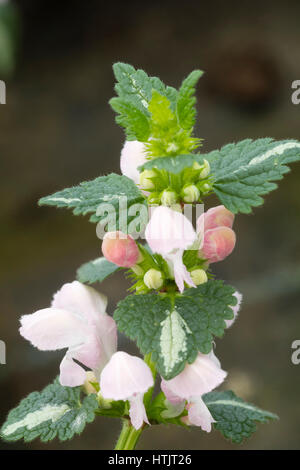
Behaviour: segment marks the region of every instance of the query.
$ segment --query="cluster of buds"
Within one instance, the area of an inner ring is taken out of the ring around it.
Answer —
[[[209,179],[210,169],[209,161],[205,160],[202,165],[195,162],[192,169],[186,169],[177,175],[173,175],[171,182],[168,173],[164,170],[153,169],[151,170],[144,170],[140,175],[139,180],[139,184],[142,190],[147,192],[148,196],[148,203],[173,207],[180,203],[193,203],[200,202],[203,195],[207,195],[211,191],[212,187]]]

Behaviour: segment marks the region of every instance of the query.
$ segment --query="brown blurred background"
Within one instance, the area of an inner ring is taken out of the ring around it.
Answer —
[[[31,391],[41,389],[55,377],[62,353],[38,352],[18,335],[18,317],[49,305],[52,294],[65,282],[72,281],[79,265],[100,255],[100,244],[93,225],[85,218],[73,217],[69,211],[37,207],[38,197],[112,171],[119,171],[120,150],[124,140],[123,132],[114,122],[114,115],[108,104],[114,85],[112,63],[120,60],[145,69],[149,73],[176,87],[192,69],[201,68],[207,72],[197,88],[198,108],[197,135],[205,139],[203,152],[246,137],[300,138],[300,107],[291,103],[292,82],[300,77],[300,1],[263,1],[153,1],[69,2],[29,0],[14,2],[19,8],[22,30],[15,70],[7,80],[7,105],[0,105],[0,181],[1,229],[0,338],[7,343],[7,365],[0,365],[0,424],[4,421],[7,412]],[[259,426],[259,431],[242,446],[235,446],[224,440],[217,431],[207,435],[198,429],[154,428],[144,431],[138,449],[280,449],[300,448],[300,367],[291,363],[291,342],[300,338],[300,264],[300,205],[299,190],[300,164],[294,164],[293,170],[267,198],[264,207],[256,209],[251,216],[241,215],[236,218],[235,227],[238,239],[235,251],[226,261],[215,266],[215,273],[241,290],[244,295],[243,309],[237,322],[217,344],[217,354],[229,376],[224,388],[232,388],[242,397],[280,415],[280,422]],[[117,436],[120,424],[112,419],[99,418],[88,426],[82,436],[64,444],[54,441],[46,446],[36,441],[26,445],[0,443],[1,449],[84,449],[111,448]],[[116,302],[125,296],[128,283],[118,273],[97,287],[109,297],[109,312],[113,313]],[[135,347],[121,336],[119,346],[135,352]],[[207,207],[217,202],[212,199],[207,202]]]

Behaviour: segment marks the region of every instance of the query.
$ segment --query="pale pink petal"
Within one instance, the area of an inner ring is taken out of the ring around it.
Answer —
[[[242,298],[242,294],[237,291],[233,294],[237,299],[237,303],[235,306],[231,307],[233,311],[234,315],[234,318],[231,320],[225,320],[226,326],[228,329],[234,323],[236,319],[241,306]]]
[[[172,390],[168,387],[168,381],[162,378],[161,383],[161,389],[169,402],[175,405],[182,404],[180,403],[185,402],[185,400],[178,396],[174,394]]]
[[[211,432],[211,424],[215,422],[211,414],[201,397],[196,397],[189,402],[188,409],[188,418],[191,425],[200,426],[203,430],[207,432]]]
[[[86,376],[86,372],[81,366],[74,362],[71,356],[67,353],[64,357],[60,365],[60,382],[62,386],[74,387],[81,385],[85,382]]]
[[[84,341],[88,334],[88,330],[85,324],[81,318],[74,315],[68,311],[56,308],[47,308],[38,311],[30,315],[23,315],[20,320],[21,324],[20,333],[24,338],[28,340],[36,347],[41,350],[56,350],[80,344]]]
[[[113,355],[108,363],[104,368],[101,374],[100,383],[100,387],[103,398],[116,400],[126,400],[134,396],[139,393],[145,393],[154,383],[152,374],[150,369],[144,361],[138,357],[132,356],[124,352],[118,351]]]
[[[101,371],[108,362],[112,355],[116,352],[117,344],[117,329],[116,324],[112,317],[111,317],[106,314],[100,315],[99,322],[95,328],[85,340],[83,344],[71,349],[70,352],[73,358],[78,360],[88,368],[92,369],[97,378],[99,379]]]
[[[139,393],[130,398],[129,399],[130,407],[129,414],[131,421],[132,424],[135,429],[140,429],[144,422],[149,423],[145,408],[143,401],[143,394]]]
[[[232,228],[234,220],[234,214],[229,211],[224,205],[220,205],[210,209],[204,213],[198,218],[197,223],[197,233],[204,231],[218,227],[223,226],[230,228]]]
[[[187,364],[182,372],[171,380],[167,380],[166,384],[169,390],[175,395],[183,399],[188,399],[194,396],[200,396],[211,391],[222,383],[226,377],[227,373],[218,366],[215,359],[203,354],[199,353],[196,359],[192,364]]]
[[[213,361],[214,361],[214,362],[218,368],[221,368],[221,364],[219,360],[216,356],[213,349],[206,355]]]
[[[72,283],[65,283],[62,287],[54,296],[51,306],[57,308],[67,310],[82,318],[84,318],[90,321],[95,321],[99,315],[105,312],[107,304],[107,298],[98,292],[93,288],[85,285],[77,281],[73,281]]]
[[[182,213],[175,211],[168,207],[164,206],[159,206],[152,211],[152,215],[145,231],[145,237],[151,249],[154,253],[158,253],[162,255],[165,255],[177,249],[184,250],[190,247],[194,243],[197,238],[197,236],[192,224]]]
[[[231,254],[235,246],[236,241],[236,237],[235,232],[231,229],[227,227],[219,227],[205,231],[204,237],[204,241],[203,245],[201,249],[201,254],[211,263],[218,262],[224,260],[227,256]]]
[[[193,281],[187,269],[182,260],[183,252],[183,250],[178,250],[173,254],[171,253],[167,255],[165,255],[165,259],[172,262],[173,266],[172,272],[174,273],[175,281],[178,288],[180,292],[183,292],[184,288],[184,283],[185,281],[188,286],[196,288],[196,286]]]
[[[121,152],[121,156],[120,165],[122,174],[130,178],[137,184],[139,183],[139,172],[137,168],[147,162],[145,151],[145,146],[142,142],[136,141],[126,141],[123,148]]]

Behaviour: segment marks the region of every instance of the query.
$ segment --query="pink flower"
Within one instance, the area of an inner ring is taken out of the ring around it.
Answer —
[[[120,165],[122,174],[130,178],[137,184],[139,183],[139,172],[137,168],[145,163],[146,163],[145,145],[141,142],[137,141],[126,141],[123,148],[121,152],[121,156]]]
[[[106,259],[119,266],[124,267],[131,267],[135,265],[139,257],[139,250],[137,245],[133,238],[129,235],[123,233],[119,231],[114,232],[110,232],[106,233],[103,239],[102,248],[102,252]]]
[[[209,263],[213,263],[224,260],[228,256],[229,256],[235,247],[236,239],[235,232],[231,229],[234,219],[234,215],[223,206],[217,206],[217,207],[210,209],[199,217],[197,223],[197,231],[201,241],[201,248],[199,252],[199,256],[206,258]]]
[[[117,328],[114,320],[105,313],[107,302],[107,298],[94,289],[76,281],[65,284],[54,296],[51,307],[40,310],[30,315],[21,316],[21,325],[20,332],[23,337],[28,340],[36,347],[41,350],[56,350],[68,348],[60,366],[60,383],[64,386],[77,386],[84,383],[86,376],[86,372],[74,359],[91,369],[97,377],[116,349],[117,345]]]
[[[233,294],[237,299],[237,303],[235,306],[231,307],[233,311],[234,315],[234,318],[231,320],[225,320],[226,326],[228,328],[232,326],[232,325],[235,321],[241,306],[242,298],[242,294],[237,291]]]
[[[21,318],[20,334],[40,350],[56,350],[68,348],[60,366],[60,385],[73,387],[84,384],[86,380],[86,371],[74,359],[90,369],[101,385],[101,393],[103,397],[115,400],[129,400],[132,423],[137,429],[142,426],[143,422],[148,422],[142,396],[154,383],[150,369],[142,359],[128,355],[124,352],[116,352],[117,346],[117,330],[115,321],[109,316],[105,312],[107,302],[105,297],[92,288],[75,281],[65,285],[55,294],[50,308],[40,310],[30,315],[26,315]]]
[[[101,374],[100,385],[100,389],[102,396],[106,399],[111,399],[116,401],[121,400],[128,400],[130,404],[130,409],[129,413],[131,420],[133,426],[138,429],[142,426],[144,421],[149,424],[143,400],[144,395],[147,390],[154,385],[153,377],[150,369],[144,361],[138,357],[132,356],[124,352],[116,352],[111,358],[109,362],[104,368]]]
[[[175,278],[176,283],[180,292],[184,291],[184,282],[191,287],[196,287],[182,260],[183,252],[193,244],[197,240],[197,235],[190,221],[181,213],[164,206],[158,206],[153,212],[145,232],[146,239],[152,251],[161,254],[165,258],[169,265],[171,271]]]
[[[186,408],[188,412],[188,418],[184,421],[188,424],[199,426],[207,432],[211,432],[211,424],[214,420],[202,399],[202,395],[211,391],[221,384],[226,377],[227,373],[221,369],[220,363],[212,351],[211,353],[206,355],[199,353],[194,363],[186,365],[184,370],[177,376],[170,380],[166,380],[162,379],[161,387],[168,401],[175,405],[179,405],[180,402],[187,401]]]

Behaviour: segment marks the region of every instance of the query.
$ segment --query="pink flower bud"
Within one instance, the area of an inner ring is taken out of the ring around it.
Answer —
[[[102,245],[102,250],[103,254],[107,260],[119,266],[124,267],[130,267],[134,266],[137,262],[139,257],[139,250],[137,245],[132,237],[123,233],[119,231],[107,233],[104,237]]]
[[[230,228],[223,226],[219,227],[205,231],[203,247],[202,246],[201,254],[210,262],[208,263],[213,263],[224,260],[227,256],[231,254],[235,246],[236,240],[236,236],[234,231]]]
[[[204,231],[215,228],[223,226],[227,227],[232,228],[234,220],[234,214],[229,211],[224,205],[220,205],[210,209],[199,217],[197,223],[197,233],[202,230],[203,217],[204,219]]]

